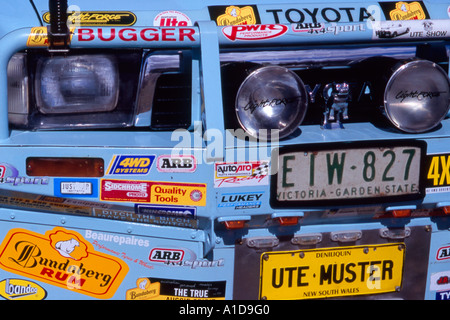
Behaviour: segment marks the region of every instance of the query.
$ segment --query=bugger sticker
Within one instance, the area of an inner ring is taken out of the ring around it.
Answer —
[[[129,269],[128,265],[119,258],[95,251],[94,247],[77,232],[58,227],[48,231],[44,235],[23,229],[11,229],[5,237],[0,246],[0,268],[10,272],[93,297],[105,299],[112,297],[125,277]]]

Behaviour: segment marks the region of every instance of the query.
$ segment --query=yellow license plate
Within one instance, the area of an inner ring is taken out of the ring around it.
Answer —
[[[335,297],[359,295],[376,294],[397,291],[401,289],[405,247],[404,243],[394,243],[390,244],[329,248],[291,251],[268,252],[261,254],[260,269],[260,299],[280,300],[305,299]]]

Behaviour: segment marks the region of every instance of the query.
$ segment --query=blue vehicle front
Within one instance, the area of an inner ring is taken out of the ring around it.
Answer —
[[[450,296],[450,148],[450,82],[449,78],[450,38],[450,6],[443,1],[389,1],[344,3],[336,1],[278,3],[274,1],[243,2],[201,1],[180,2],[66,1],[33,0],[4,5],[8,13],[0,27],[0,63],[4,71],[0,76],[0,239],[0,294],[4,299],[257,300],[344,299],[407,299],[448,300]]]

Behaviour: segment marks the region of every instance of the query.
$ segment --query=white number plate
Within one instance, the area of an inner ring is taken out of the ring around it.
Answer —
[[[420,146],[393,146],[391,147],[382,147],[329,150],[284,152],[279,156],[278,171],[275,180],[276,188],[272,194],[275,203],[280,205],[294,203],[300,204],[308,202],[335,201],[351,201],[355,199],[369,199],[391,197],[405,197],[421,194],[420,179],[420,173],[422,150]]]
[[[88,182],[61,182],[61,194],[72,195],[88,195],[92,194],[92,183]]]

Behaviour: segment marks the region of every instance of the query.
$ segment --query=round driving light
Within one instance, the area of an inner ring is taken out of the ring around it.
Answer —
[[[278,136],[280,139],[294,132],[303,120],[307,110],[308,98],[306,90],[302,81],[295,73],[286,68],[278,66],[266,66],[253,71],[244,81],[241,85],[238,91],[235,107],[238,120],[242,128],[250,135],[257,138],[270,138],[272,130],[278,130]]]
[[[415,60],[402,65],[394,71],[387,84],[384,95],[384,106],[386,114],[390,121],[399,129],[405,132],[412,133],[421,133],[435,128],[445,117],[448,113],[450,105],[450,81],[444,70],[436,64],[432,62],[424,60]]]

